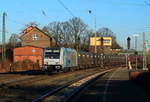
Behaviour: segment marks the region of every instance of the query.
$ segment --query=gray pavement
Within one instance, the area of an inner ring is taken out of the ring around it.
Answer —
[[[128,70],[123,68],[119,68],[107,74],[97,80],[89,86],[86,88],[75,97],[73,98],[72,102],[150,102],[150,96],[148,96],[144,89],[143,89],[131,81],[129,79]]]

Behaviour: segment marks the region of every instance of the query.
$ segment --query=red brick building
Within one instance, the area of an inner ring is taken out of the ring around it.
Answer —
[[[23,31],[21,36],[20,37],[22,46],[31,45],[29,46],[42,47],[40,48],[52,47],[52,37],[44,32],[38,28],[36,27],[31,26],[29,27],[24,30]]]
[[[42,66],[42,60],[43,52],[43,48],[36,47],[30,46],[22,46],[24,47],[15,48],[13,52],[14,57],[12,58],[14,58],[14,62],[20,61],[24,61],[24,60],[28,59],[34,62],[35,63],[39,63],[40,66]]]
[[[16,48],[13,50],[13,58],[14,62],[22,61],[26,60],[30,60],[35,63],[39,63],[40,67],[42,67],[42,62],[43,52],[43,48],[52,47],[52,37],[44,32],[38,28],[36,27],[31,26],[29,27],[24,30],[23,31],[21,36],[20,36],[22,47]],[[27,69],[22,69],[25,70]]]

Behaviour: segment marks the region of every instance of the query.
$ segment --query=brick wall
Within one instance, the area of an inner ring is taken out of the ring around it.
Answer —
[[[47,35],[43,32],[36,28],[33,29],[29,32],[22,35],[21,38],[22,42],[22,46],[30,45],[33,46],[45,48],[47,47],[51,47],[52,45],[52,39],[51,41],[52,38],[51,37]]]

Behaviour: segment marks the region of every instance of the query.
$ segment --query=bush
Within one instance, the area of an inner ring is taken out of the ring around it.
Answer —
[[[11,61],[10,61],[7,59],[3,60],[2,61],[0,64],[0,72],[9,72],[10,71]]]

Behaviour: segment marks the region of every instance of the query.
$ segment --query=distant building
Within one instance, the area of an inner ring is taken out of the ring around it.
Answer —
[[[90,37],[90,46],[96,46],[94,45],[98,46],[101,46],[101,37]],[[112,46],[112,38],[110,37],[103,37],[103,46],[109,46],[107,47]]]
[[[91,52],[95,52],[95,45],[96,47],[96,52],[99,53],[103,53],[101,52],[108,53],[112,53],[112,48],[111,50],[112,44],[112,38],[110,37],[103,37],[103,46],[101,43],[101,37],[90,37],[90,44],[89,51]]]
[[[22,46],[27,46],[28,45],[32,46],[39,47],[43,48],[52,47],[52,37],[44,32],[38,28],[36,27],[31,26],[29,27],[24,30],[23,31],[21,36],[20,37]]]

